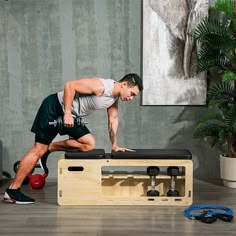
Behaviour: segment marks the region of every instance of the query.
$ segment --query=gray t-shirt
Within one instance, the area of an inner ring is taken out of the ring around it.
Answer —
[[[77,93],[75,94],[74,99],[72,105],[72,114],[83,117],[88,115],[97,110],[109,108],[112,104],[113,105],[118,98],[118,97],[111,96],[113,91],[115,81],[110,79],[97,78],[103,83],[104,87],[104,91],[102,95],[101,96],[81,94]],[[57,93],[59,101],[62,107],[62,108],[64,112],[64,91],[62,91]]]

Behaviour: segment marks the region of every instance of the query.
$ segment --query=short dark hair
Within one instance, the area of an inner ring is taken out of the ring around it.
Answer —
[[[119,82],[127,81],[128,85],[131,86],[135,86],[137,85],[139,89],[139,91],[142,91],[143,90],[143,86],[142,79],[137,74],[133,73],[128,73],[130,74],[126,74]]]

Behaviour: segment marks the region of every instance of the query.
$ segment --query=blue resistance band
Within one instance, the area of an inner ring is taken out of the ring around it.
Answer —
[[[208,215],[209,216],[215,216],[225,214],[223,215],[233,216],[233,210],[230,208],[222,206],[195,206],[193,205],[184,210],[184,215],[190,219],[195,219],[197,217],[201,216],[203,213]],[[196,213],[192,213],[190,212],[195,210],[204,210],[204,212]],[[219,210],[221,211],[216,211]]]

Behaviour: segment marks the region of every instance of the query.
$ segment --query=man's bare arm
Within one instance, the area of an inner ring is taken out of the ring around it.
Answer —
[[[117,143],[117,139],[118,125],[119,121],[118,116],[118,99],[112,106],[107,109],[108,115],[108,128],[109,136],[112,146],[112,150],[116,151],[116,152],[120,151],[121,152],[130,151],[134,151],[134,150],[122,147],[119,147]]]
[[[81,94],[93,94],[99,96],[100,94],[101,96],[104,91],[104,87],[102,83],[99,79],[95,78],[85,78],[78,80],[74,80],[66,82],[64,88],[64,113],[65,111],[64,118],[64,125],[67,127],[72,127],[74,124],[74,120],[71,113],[72,105],[75,94],[77,92]]]
[[[118,123],[119,123],[118,116],[118,99],[112,106],[107,109],[108,117],[108,129],[110,141],[111,141],[112,149],[115,150],[117,146],[117,139]]]

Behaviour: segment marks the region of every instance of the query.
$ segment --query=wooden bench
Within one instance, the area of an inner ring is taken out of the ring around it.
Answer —
[[[61,205],[173,205],[186,206],[192,204],[193,186],[193,169],[192,156],[190,150],[180,149],[136,149],[136,152],[117,152],[105,153],[103,149],[95,149],[89,152],[65,153],[58,162],[58,204]],[[167,197],[167,193],[170,188],[170,176],[167,175],[166,170],[168,166],[177,166],[180,170],[180,174],[176,179],[176,188],[179,192],[179,197]],[[160,192],[160,196],[156,197],[147,196],[147,191],[151,189],[150,178],[146,171],[148,166],[158,166],[160,169],[160,173],[157,177],[156,189]]]

